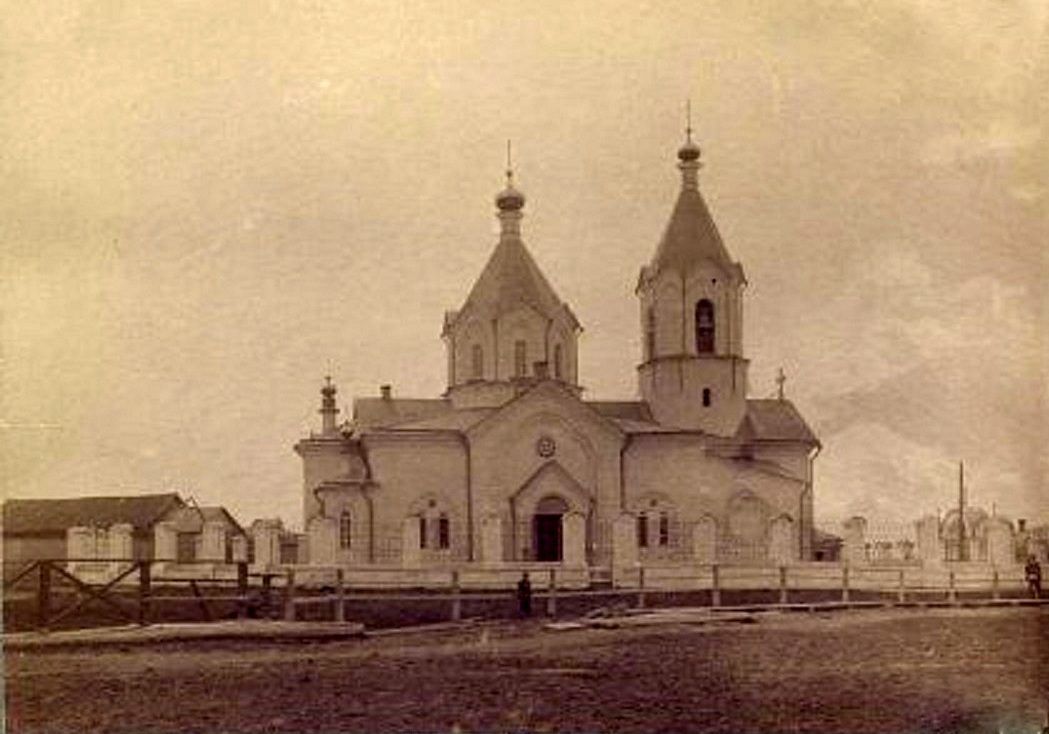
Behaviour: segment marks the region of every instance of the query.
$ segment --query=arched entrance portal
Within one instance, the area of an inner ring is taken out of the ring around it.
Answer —
[[[535,553],[535,560],[543,562],[559,562],[563,560],[563,516],[569,511],[569,506],[562,498],[555,496],[549,496],[544,498],[537,503],[533,519],[533,546]]]

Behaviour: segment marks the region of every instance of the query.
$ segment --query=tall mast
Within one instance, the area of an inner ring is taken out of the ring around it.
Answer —
[[[969,560],[968,555],[968,544],[967,540],[964,514],[966,505],[964,481],[964,464],[960,460],[959,465],[959,555],[958,560],[963,561]]]

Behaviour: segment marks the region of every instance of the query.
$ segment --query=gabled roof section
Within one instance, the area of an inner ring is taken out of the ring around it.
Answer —
[[[709,261],[729,271],[738,270],[740,278],[744,278],[740,266],[732,260],[724,244],[707,206],[697,188],[684,186],[680,192],[669,221],[652,262],[652,267],[655,272],[665,269],[687,272],[691,267],[704,261]]]
[[[497,315],[517,309],[525,304],[549,319],[565,314],[576,329],[580,327],[572,311],[562,302],[519,237],[503,235],[460,311],[449,313],[446,317],[446,330],[464,313],[476,312]]]
[[[4,535],[63,533],[70,527],[85,526],[107,526],[123,523],[131,524],[136,531],[146,531],[169,512],[186,505],[175,492],[153,495],[68,498],[64,499],[14,499],[6,501],[3,506],[3,531]]]
[[[792,403],[788,400],[770,399],[749,399],[747,403],[746,413],[737,433],[737,437],[758,440],[793,441],[819,446],[820,442]]]

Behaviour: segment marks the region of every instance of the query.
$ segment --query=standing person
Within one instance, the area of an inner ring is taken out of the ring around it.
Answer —
[[[1025,566],[1025,578],[1032,597],[1038,600],[1041,596],[1041,568],[1037,559],[1034,555],[1030,555]]]
[[[532,613],[532,591],[530,582],[528,572],[524,572],[517,585],[517,594],[519,614],[522,617],[530,617]]]

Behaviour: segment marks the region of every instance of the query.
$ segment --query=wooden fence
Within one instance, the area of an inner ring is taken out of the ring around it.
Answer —
[[[251,573],[246,562],[231,564],[236,570],[235,578],[227,579],[204,576],[182,575],[170,577],[155,575],[154,568],[167,566],[171,561],[133,560],[117,558],[97,559],[62,558],[29,561],[3,582],[4,601],[19,598],[19,591],[35,579],[35,611],[34,628],[43,631],[53,628],[82,611],[93,601],[124,622],[147,626],[152,620],[155,606],[161,604],[193,604],[206,622],[214,619],[214,605],[218,603],[234,603],[238,617],[245,618],[253,607],[268,608],[274,606],[273,579],[284,575],[276,572]],[[83,563],[94,564],[108,564],[115,569],[103,583],[90,583],[69,569]],[[74,599],[63,607],[56,609],[58,598],[56,584],[64,583],[74,591]],[[154,593],[183,586],[189,594]],[[127,588],[131,585],[135,586],[129,609]],[[258,593],[253,592],[252,578],[257,579]],[[206,593],[217,588],[221,593]],[[184,567],[198,564],[179,563]]]
[[[35,579],[35,629],[46,631],[70,620],[91,603],[101,606],[122,621],[142,625],[151,624],[160,605],[194,605],[203,621],[216,619],[216,605],[233,605],[235,616],[278,616],[288,621],[307,616],[346,621],[349,604],[408,605],[421,602],[444,604],[447,620],[461,620],[464,604],[493,603],[505,610],[513,603],[519,569],[503,569],[486,589],[476,568],[428,569],[424,578],[410,569],[290,567],[252,571],[247,563],[228,564],[236,576],[194,575],[185,571],[194,564],[178,564],[179,574],[159,575],[170,567],[171,561],[114,559],[65,559],[30,561],[4,584],[5,600]],[[777,567],[718,565],[690,566],[678,565],[638,566],[610,574],[593,574],[612,582],[599,585],[584,583],[578,571],[549,565],[530,569],[533,598],[549,617],[557,616],[559,603],[593,607],[612,603],[637,607],[695,602],[697,592],[703,596],[699,603],[715,609],[858,607],[876,605],[1024,604],[1025,587],[1020,570],[957,566],[943,568],[855,566],[832,564],[803,564]],[[68,570],[83,561],[114,564],[107,582],[90,583]],[[55,581],[71,586],[76,595],[72,602],[56,609]],[[761,598],[740,601],[748,592]],[[184,594],[170,592],[180,587]]]

